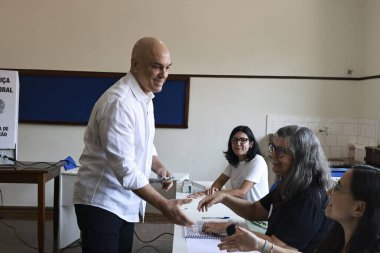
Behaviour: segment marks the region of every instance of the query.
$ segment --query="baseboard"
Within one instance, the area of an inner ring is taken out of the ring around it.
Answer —
[[[32,207],[6,206],[2,206],[4,207],[0,207],[0,220],[3,219],[7,219],[28,220],[37,220],[38,214],[38,208],[36,207]],[[155,223],[162,224],[171,223],[169,219],[167,219],[164,215],[160,214],[147,212],[145,215],[145,223]],[[53,208],[51,207],[46,207],[45,212],[45,219],[48,220],[52,220],[53,218]]]
[[[37,220],[38,214],[38,208],[36,207],[31,207],[7,206],[4,206],[0,207],[0,213],[3,219],[18,219],[33,220],[33,219]],[[48,220],[52,220],[53,218],[53,208],[51,207],[46,207],[45,210],[45,219]]]

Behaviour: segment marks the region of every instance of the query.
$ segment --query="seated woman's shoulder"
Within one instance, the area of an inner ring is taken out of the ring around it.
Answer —
[[[328,195],[326,190],[324,188],[313,186],[315,187],[310,187],[306,189],[303,194],[307,196],[309,198],[313,200],[313,202],[317,203],[318,204],[322,204],[323,208],[324,208],[327,203],[328,199]]]

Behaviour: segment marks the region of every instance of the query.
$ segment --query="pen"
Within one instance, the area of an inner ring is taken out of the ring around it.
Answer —
[[[221,217],[202,217],[202,219],[228,219],[231,217],[225,216]]]

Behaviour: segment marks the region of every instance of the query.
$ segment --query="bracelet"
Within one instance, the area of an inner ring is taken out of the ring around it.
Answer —
[[[266,239],[265,241],[262,248],[260,252],[263,253],[265,253],[266,247],[268,241]]]

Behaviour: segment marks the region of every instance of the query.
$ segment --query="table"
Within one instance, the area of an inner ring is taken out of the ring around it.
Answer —
[[[78,168],[62,171],[60,175],[60,191],[59,214],[59,230],[57,246],[58,249],[62,249],[68,246],[80,238],[80,231],[77,222],[75,210],[73,200],[74,191],[74,187],[77,177]]]
[[[199,202],[202,198],[197,198],[199,199],[194,199],[191,203],[182,206],[184,212],[187,216],[195,221],[200,220],[205,217],[211,218],[212,217],[223,217],[227,216],[235,222],[245,223],[244,219],[236,214],[231,210],[227,207],[222,204],[217,204],[209,208],[208,212],[203,212],[205,213],[198,212],[197,207]],[[179,252],[183,253],[187,253],[186,239],[184,237],[184,228],[178,225],[174,225],[173,247],[172,252],[175,253]],[[180,187],[179,189],[177,184],[177,189],[176,198],[179,199],[186,198],[190,193],[182,193]],[[214,181],[196,181],[196,182],[209,188]]]
[[[60,169],[63,164],[64,163],[31,162],[20,162],[16,165],[6,165],[0,167],[0,183],[19,183],[38,184],[38,253],[45,253],[45,183],[54,178],[54,203],[53,226],[54,240],[53,247],[56,248],[59,225],[58,218],[59,220],[59,207],[58,209],[59,201],[59,181]]]

